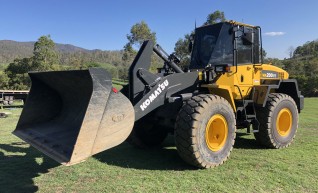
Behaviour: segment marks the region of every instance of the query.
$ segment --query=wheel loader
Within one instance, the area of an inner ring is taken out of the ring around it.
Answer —
[[[42,72],[29,72],[32,83],[31,89],[16,128],[13,133],[39,150],[63,165],[71,165],[79,163],[93,155],[118,145],[125,141],[139,147],[146,148],[160,145],[169,133],[174,135],[177,151],[185,162],[199,168],[209,168],[217,166],[225,162],[229,156],[234,144],[237,130],[247,128],[246,132],[252,132],[259,143],[269,148],[285,148],[293,142],[298,125],[298,117],[300,112],[304,107],[304,98],[298,88],[297,81],[289,78],[289,74],[284,70],[269,64],[263,64],[261,31],[260,27],[232,21],[227,21],[211,25],[207,25],[196,28],[189,47],[191,54],[190,63],[186,69],[181,69],[178,65],[179,59],[173,54],[169,55],[158,45],[154,45],[153,41],[145,41],[136,56],[129,70],[129,83],[121,91],[117,91],[112,85],[111,75],[105,70],[98,68],[92,68],[85,70]],[[150,72],[151,57],[154,52],[164,61],[163,66],[155,73]]]

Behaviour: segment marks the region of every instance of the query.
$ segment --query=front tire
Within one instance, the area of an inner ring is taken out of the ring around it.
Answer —
[[[258,108],[256,114],[257,114],[257,118],[260,124],[259,127],[259,132],[254,133],[255,138],[260,144],[270,148],[276,148],[276,149],[288,147],[292,142],[295,137],[296,132],[298,127],[298,111],[297,106],[294,100],[288,95],[280,93],[273,93],[269,95],[268,100],[265,107]],[[255,127],[254,130],[258,130]]]
[[[166,138],[169,132],[167,128],[158,124],[155,120],[150,119],[148,115],[140,120],[138,120],[135,124],[133,129],[131,133],[127,139],[127,142],[137,148],[144,149],[156,147],[160,146],[162,143]]]
[[[223,98],[219,96],[205,94],[207,95],[202,95],[194,96],[183,105],[177,117],[175,128],[175,140],[177,149],[180,156],[184,161],[194,166],[201,168],[209,168],[217,166],[223,163],[227,160],[233,147],[236,134],[235,118],[233,110],[230,104]]]

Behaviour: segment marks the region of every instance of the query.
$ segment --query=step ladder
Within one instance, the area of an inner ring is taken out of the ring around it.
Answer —
[[[237,86],[238,90],[239,89],[241,96],[242,99],[238,101],[236,101],[237,111],[238,113],[238,111],[242,112],[243,119],[245,120],[244,123],[245,125],[246,123],[247,131],[249,134],[251,131],[250,127],[251,125],[255,125],[257,127],[254,127],[252,132],[259,132],[259,121],[257,120],[255,104],[253,98],[255,90],[253,87],[252,95],[252,99],[244,99],[242,95],[239,87]]]

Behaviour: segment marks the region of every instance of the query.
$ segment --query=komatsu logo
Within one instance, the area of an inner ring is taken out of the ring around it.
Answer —
[[[157,88],[149,97],[149,98],[144,101],[140,106],[141,110],[144,111],[150,104],[152,102],[164,91],[169,84],[168,80],[165,80],[163,83],[159,84]]]

